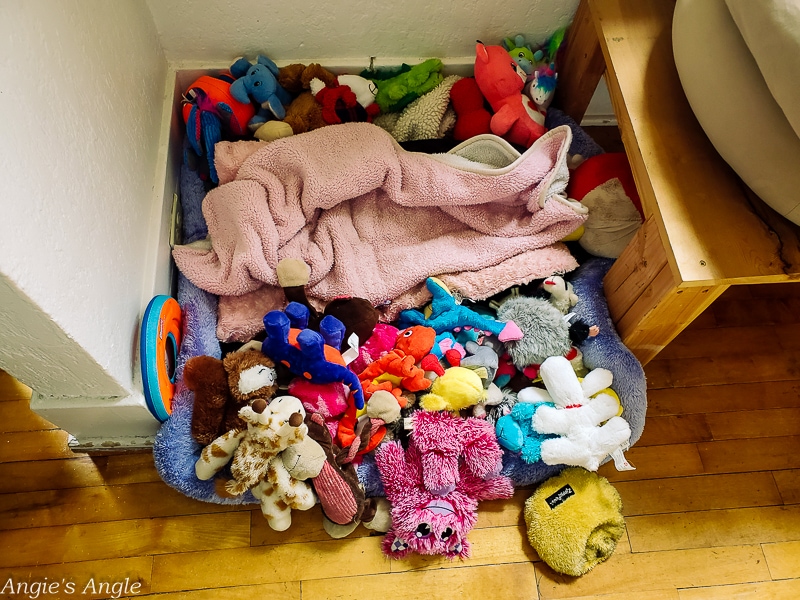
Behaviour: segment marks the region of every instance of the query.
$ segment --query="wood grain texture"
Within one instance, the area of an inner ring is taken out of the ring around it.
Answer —
[[[795,579],[800,578],[800,542],[791,542],[767,544],[763,544],[763,550],[766,557],[772,578],[777,580],[790,578]]]
[[[496,598],[498,590],[504,590],[502,597],[509,600],[535,600],[539,597],[536,589],[535,570],[532,563],[516,563],[465,567],[433,571],[425,570],[376,575],[308,581],[303,583],[303,600],[359,600],[384,597],[392,590],[401,590],[403,600],[449,600],[453,598]]]
[[[655,216],[676,284],[694,286],[765,282],[792,279],[800,269],[797,262],[798,228],[788,226],[778,233],[754,206],[737,177],[717,153],[694,117],[682,90],[672,55],[671,30],[674,2],[670,0],[589,0],[589,5],[605,60],[609,92],[646,214]],[[747,239],[747,244],[729,244],[731,236]]]
[[[710,548],[754,544],[762,542],[781,542],[800,541],[800,507],[766,506],[766,507],[701,511],[654,515],[635,516],[626,520],[633,553],[696,548]]]

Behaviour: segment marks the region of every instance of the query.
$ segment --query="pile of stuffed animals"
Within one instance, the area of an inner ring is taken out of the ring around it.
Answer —
[[[400,558],[411,552],[466,558],[471,554],[467,535],[476,522],[478,501],[511,497],[514,481],[501,473],[504,453],[517,453],[525,462],[582,467],[594,472],[608,457],[625,466],[623,452],[631,435],[608,370],[586,370],[579,347],[599,330],[569,313],[579,300],[568,282],[558,275],[482,304],[463,302],[435,276],[426,280],[432,302],[423,310],[405,310],[395,324],[378,322],[378,311],[361,298],[339,298],[318,312],[304,295],[310,269],[302,260],[283,259],[276,270],[287,299],[286,308],[265,314],[263,335],[219,359],[203,355],[187,359],[182,381],[194,394],[191,433],[199,448],[195,471],[200,480],[213,480],[216,493],[222,498],[252,493],[272,529],[282,531],[290,527],[292,510],[304,511],[320,503],[324,528],[334,539],[346,536],[360,524],[385,534],[383,550],[389,557]],[[369,459],[377,468],[383,494],[368,494],[356,468]]]
[[[286,307],[265,314],[263,334],[223,358],[196,356],[184,363],[183,382],[193,393],[191,435],[197,444],[196,477],[212,481],[219,498],[252,495],[272,528],[279,532],[291,527],[292,513],[321,505],[324,529],[334,538],[345,537],[360,525],[384,533],[384,554],[399,559],[411,552],[466,558],[471,554],[467,535],[476,522],[478,501],[511,497],[515,483],[503,472],[504,456],[513,453],[527,463],[595,470],[610,457],[620,470],[631,468],[623,454],[631,435],[609,371],[584,367],[580,346],[599,331],[570,312],[579,300],[568,282],[557,275],[482,303],[464,302],[440,280],[431,276],[426,283],[431,299],[428,307],[403,311],[396,323],[380,323],[378,310],[362,298],[340,298],[318,311],[305,296],[310,270],[301,260],[283,259],[275,273],[286,297]],[[444,76],[440,59],[383,70],[368,69],[359,74],[335,74],[318,64],[278,66],[265,56],[237,59],[225,73],[201,76],[184,93],[183,115],[187,130],[187,158],[212,186],[216,181],[214,143],[251,137],[265,142],[352,120],[371,122],[389,131],[399,143],[444,138],[459,141],[491,132],[524,150],[546,132],[544,118],[557,83],[557,57],[565,32],[559,31],[535,51],[520,35],[493,46],[477,42],[474,77]],[[366,486],[360,468],[372,464],[379,484]],[[580,196],[590,198],[595,181]]]
[[[367,69],[358,74],[335,74],[318,64],[291,64],[280,68],[269,58],[259,55],[253,64],[245,58],[236,59],[228,71],[215,75],[203,75],[190,85],[184,94],[183,111],[192,162],[210,185],[218,183],[214,162],[215,142],[252,138],[268,141],[313,130],[328,125],[355,121],[372,122],[388,131],[400,142],[441,139],[448,135],[455,143],[483,133],[493,133],[524,149],[545,133],[544,116],[553,96],[557,78],[556,59],[565,31],[560,30],[535,51],[521,36],[505,39],[500,46],[477,43],[474,77],[442,76],[442,60],[432,58],[417,64],[388,69]]]

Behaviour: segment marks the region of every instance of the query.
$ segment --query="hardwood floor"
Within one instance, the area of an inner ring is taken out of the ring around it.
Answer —
[[[559,576],[540,561],[528,543],[520,509],[532,490],[520,489],[512,500],[482,503],[477,527],[470,535],[475,557],[463,563],[418,556],[392,563],[381,556],[378,538],[362,527],[346,540],[332,540],[322,530],[319,509],[295,514],[292,529],[279,535],[270,529],[257,509],[204,504],[184,497],[161,482],[148,454],[94,457],[71,454],[64,434],[28,410],[29,390],[0,371],[0,597],[72,598],[133,597],[197,599],[256,598],[313,600],[335,598],[372,599],[397,594],[405,600],[467,598],[694,600],[741,598],[784,600],[800,598],[800,284],[732,288],[647,367],[649,408],[644,436],[627,454],[637,471],[617,473],[609,463],[601,468],[623,497],[627,530],[614,555],[582,578]]]

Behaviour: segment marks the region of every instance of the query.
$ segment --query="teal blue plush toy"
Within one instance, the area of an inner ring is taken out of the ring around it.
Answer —
[[[400,327],[405,328],[415,325],[421,325],[432,327],[438,335],[447,332],[458,332],[464,329],[472,329],[493,334],[502,342],[519,340],[523,338],[523,333],[515,323],[510,320],[505,322],[486,317],[467,307],[457,303],[454,297],[442,281],[430,276],[426,281],[426,286],[432,295],[431,312],[428,316],[416,310],[405,310],[401,312],[399,319]]]
[[[256,64],[252,64],[245,58],[238,59],[230,68],[231,74],[237,79],[231,84],[230,91],[232,96],[237,100],[244,103],[254,102],[259,106],[258,113],[248,121],[248,126],[251,131],[255,131],[268,120],[274,118],[282,121],[286,115],[285,106],[291,102],[292,97],[277,81],[279,70],[276,64],[272,60],[262,55],[258,55]]]
[[[496,435],[500,445],[513,452],[520,453],[522,459],[527,463],[535,463],[541,460],[541,446],[543,441],[557,436],[550,434],[543,434],[536,431],[532,423],[533,417],[537,409],[543,406],[555,407],[555,403],[549,402],[533,403],[519,402],[513,406],[510,414],[500,417],[497,421],[495,428]]]

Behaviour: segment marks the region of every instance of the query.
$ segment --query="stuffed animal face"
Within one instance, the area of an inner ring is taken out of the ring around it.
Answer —
[[[367,79],[357,75],[344,74],[338,77],[339,85],[346,85],[355,93],[357,102],[365,108],[374,103],[378,92],[378,89],[375,83]]]
[[[466,536],[477,520],[476,514],[477,502],[457,490],[443,497],[435,496],[421,486],[398,498],[389,498],[392,504],[392,528],[388,531],[383,543],[384,552],[392,558],[401,558],[410,552],[432,555],[442,555],[452,559],[457,557],[464,558],[468,557],[470,548]]]
[[[396,341],[395,348],[402,351],[407,355],[413,356],[417,362],[429,353],[433,347],[436,337],[436,332],[433,328],[424,326],[413,326],[401,331],[398,336]]]
[[[277,377],[274,362],[258,350],[249,350],[245,351],[232,353],[226,356],[223,362],[225,369],[228,374],[228,382],[231,395],[240,402],[247,402],[255,398],[263,398],[267,400],[273,396],[277,390]]]
[[[391,503],[392,527],[387,533],[382,544],[384,553],[393,558],[401,558],[412,552],[423,554],[440,554],[450,558],[468,558],[470,547],[465,537],[477,521],[477,501],[465,492],[469,489],[463,477],[449,494],[436,495],[426,489],[423,479],[420,453],[412,444],[406,452],[398,442],[391,442],[382,446],[376,457],[387,498]]]
[[[248,437],[250,441],[261,444],[273,455],[305,437],[308,428],[302,423],[306,413],[299,399],[292,396],[282,396],[274,399],[268,406],[262,399],[255,400],[252,405],[245,406],[239,412],[239,416],[248,424]]]
[[[538,365],[550,356],[563,356],[570,350],[572,343],[569,334],[569,326],[564,320],[561,312],[548,301],[540,298],[519,296],[505,301],[498,310],[498,318],[510,320],[516,323],[524,334],[522,339],[506,342],[506,349],[516,367],[521,370],[530,365]]]
[[[495,103],[509,97],[520,95],[524,87],[527,75],[523,69],[510,57],[508,52],[501,46],[489,46],[479,43],[476,47],[475,76],[484,95],[494,108]]]

